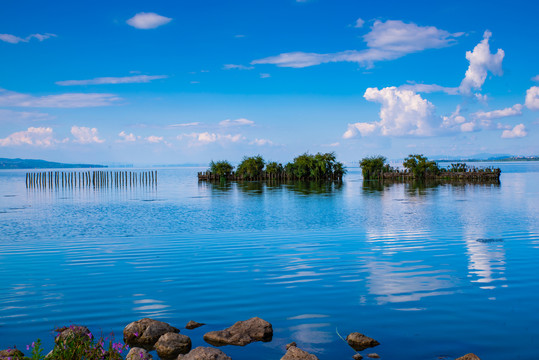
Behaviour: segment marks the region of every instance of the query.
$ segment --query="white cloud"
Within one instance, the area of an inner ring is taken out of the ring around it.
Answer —
[[[230,70],[234,69],[241,70],[251,70],[255,68],[252,66],[247,66],[239,64],[225,64],[223,67],[224,70]]]
[[[135,16],[131,18],[126,21],[128,25],[132,26],[138,29],[153,29],[166,24],[170,22],[172,18],[165,17],[155,13],[151,13],[139,12]]]
[[[64,86],[83,85],[90,85],[113,84],[117,84],[140,83],[148,83],[153,80],[169,78],[165,75],[136,75],[138,76],[114,77],[101,77],[92,79],[84,80],[71,80],[59,81],[55,83],[58,85]]]
[[[224,143],[227,142],[233,142],[233,143],[245,140],[245,137],[240,134],[233,135],[231,134],[223,134],[211,133],[207,132],[197,133],[194,132],[189,134],[182,134],[178,136],[178,140],[182,140],[185,138],[190,138],[195,142],[199,144],[206,144],[218,142]]]
[[[477,119],[485,119],[489,120],[501,118],[518,115],[521,115],[523,106],[520,104],[515,104],[514,106],[500,110],[496,110],[488,112],[478,112],[471,114]]]
[[[413,23],[405,23],[401,21],[389,20],[385,22],[377,21],[371,26],[371,31],[363,37],[367,45],[367,49],[361,51],[351,50],[335,53],[324,54],[299,52],[291,52],[252,61],[251,64],[272,64],[282,67],[300,68],[332,62],[356,62],[367,67],[372,66],[375,61],[390,60],[396,59],[411,53],[422,51],[426,49],[447,47],[455,43],[455,38],[462,35],[462,33],[452,33],[429,26],[419,26]]]
[[[268,73],[260,73],[260,78],[269,78],[272,76]]]
[[[254,123],[255,122],[244,118],[240,118],[233,120],[227,119],[220,122],[219,123],[220,126],[228,127],[231,126],[238,126],[253,125]]]
[[[113,94],[101,93],[69,93],[56,95],[36,96],[0,89],[0,106],[23,107],[36,107],[59,108],[73,108],[92,107],[109,106],[122,99]]]
[[[45,113],[35,112],[23,112],[15,111],[4,109],[0,109],[0,122],[5,121],[11,121],[15,122],[24,121],[36,121],[48,119],[53,118],[49,114]]]
[[[539,88],[538,86],[534,86],[530,88],[529,88],[526,93],[525,104],[528,109],[533,110],[539,110]]]
[[[411,90],[400,90],[395,87],[387,87],[380,90],[377,88],[369,88],[365,91],[364,98],[369,101],[381,103],[380,117],[380,121],[372,123],[367,123],[361,122],[353,124],[349,124],[347,131],[343,134],[343,138],[347,139],[355,137],[360,134],[364,136],[378,132],[384,136],[403,136],[407,135],[426,136],[433,135],[434,131],[433,125],[435,108],[434,105]]]
[[[136,141],[136,136],[132,133],[127,134],[125,131],[121,131],[118,135],[121,139],[116,142],[132,142]]]
[[[200,122],[192,122],[190,123],[182,123],[169,125],[169,127],[190,127],[202,125],[201,124]]]
[[[527,132],[525,127],[524,124],[518,124],[511,130],[504,130],[501,136],[503,138],[519,138],[527,136]]]
[[[419,84],[413,83],[399,86],[399,90],[411,90],[415,92],[424,93],[442,92],[446,93],[450,95],[457,95],[459,92],[459,88],[455,87],[446,87],[434,84]]]
[[[530,80],[534,81],[539,82],[539,75],[537,75]]]
[[[32,38],[34,38],[40,41],[53,37],[56,37],[57,35],[49,33],[41,34],[35,33],[37,34],[32,34],[28,36],[25,38],[18,37],[14,35],[8,34],[0,34],[0,40],[6,42],[14,44],[16,44],[20,42],[25,42],[25,43],[29,42]]]
[[[369,135],[375,132],[378,128],[378,127],[377,123],[369,123],[360,122],[352,124],[348,124],[348,128],[346,132],[343,134],[343,138],[346,139],[357,137],[358,135],[365,136]]]
[[[461,106],[458,104],[456,110],[449,116],[442,116],[442,127],[448,129],[459,129],[464,132],[469,131],[474,128],[473,124],[467,122],[466,118],[460,114]]]
[[[469,95],[473,89],[480,90],[485,81],[487,75],[487,71],[489,71],[495,75],[503,75],[502,62],[505,55],[503,49],[498,49],[496,54],[490,54],[489,38],[493,35],[488,30],[484,32],[483,40],[471,51],[466,51],[466,59],[470,62],[469,67],[465,74],[465,78],[461,82],[459,89],[462,94]]]
[[[164,138],[158,136],[152,135],[145,138],[146,140],[147,141],[151,143],[159,143],[164,141]]]
[[[98,138],[98,130],[95,128],[72,126],[71,133],[75,138],[74,142],[82,144],[99,143],[103,143],[105,140]]]
[[[53,145],[59,142],[53,138],[53,132],[52,128],[48,127],[29,127],[26,131],[16,132],[3,139],[0,139],[0,146],[17,146],[26,144],[27,145],[42,147],[48,147]]]
[[[250,142],[249,144],[254,145],[262,146],[269,145],[274,145],[274,144],[271,140],[265,139],[260,139],[256,138],[256,139]]]
[[[359,18],[358,18],[355,23],[354,26],[356,28],[362,28],[365,22],[363,19]]]

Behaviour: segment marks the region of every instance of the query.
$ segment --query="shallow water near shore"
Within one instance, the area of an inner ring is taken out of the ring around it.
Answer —
[[[143,317],[157,318],[181,329],[190,319],[208,324],[195,330],[180,330],[193,339],[193,347],[204,345],[202,334],[257,315],[273,324],[274,341],[238,347],[228,346],[220,348],[234,359],[280,359],[286,343],[296,341],[298,346],[324,359],[350,359],[354,352],[340,337],[356,330],[376,339],[382,344],[361,353],[376,352],[384,359],[452,359],[472,351],[484,359],[537,359],[539,284],[539,162],[475,164],[502,167],[501,184],[442,185],[423,187],[408,184],[364,185],[359,170],[352,168],[342,184],[285,184],[239,183],[217,184],[198,183],[196,174],[199,168],[160,168],[158,187],[41,190],[25,188],[25,171],[0,171],[0,349],[15,345],[23,350],[39,336],[48,350],[52,345],[51,328],[75,323],[88,326],[95,334],[114,332],[120,340],[124,326]]]

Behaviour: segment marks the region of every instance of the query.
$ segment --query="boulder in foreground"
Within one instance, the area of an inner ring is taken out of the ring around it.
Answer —
[[[295,345],[289,346],[290,344],[288,345],[287,346],[287,351],[285,355],[280,359],[282,360],[319,360],[316,356],[296,347]]]
[[[59,333],[55,338],[56,345],[71,338],[72,339],[91,338],[91,333],[89,329],[85,326],[71,325],[72,326],[55,329]]]
[[[155,344],[159,339],[163,335],[170,332],[179,333],[179,329],[173,327],[166,323],[148,318],[145,318],[131,323],[126,326],[123,331],[124,338],[124,342],[131,347],[141,347],[149,350],[153,350]]]
[[[215,348],[209,347],[197,347],[189,352],[188,354],[184,355],[179,355],[177,360],[233,360],[220,350]]]
[[[224,330],[208,332],[204,336],[204,340],[212,345],[216,346],[231,345],[244,346],[255,341],[262,341],[264,342],[271,341],[273,334],[272,324],[258,317],[255,317],[245,321],[238,321],[232,326]]]
[[[138,347],[134,347],[132,348],[131,348],[126,357],[126,360],[153,360],[153,356],[152,355],[148,353],[148,351],[142,348]]]
[[[24,355],[20,350],[16,349],[8,349],[4,350],[0,350],[0,360],[16,359],[21,358],[21,360],[24,356]]]
[[[353,332],[348,335],[346,339],[348,343],[353,349],[357,351],[361,351],[366,349],[370,347],[374,347],[380,344],[379,342],[373,339],[358,332]]]
[[[187,354],[191,349],[191,339],[187,336],[177,333],[171,332],[165,334],[161,336],[154,346],[160,359],[165,360],[169,360],[177,358],[178,355],[183,354]]]

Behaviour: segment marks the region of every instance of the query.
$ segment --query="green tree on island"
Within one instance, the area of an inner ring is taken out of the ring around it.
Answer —
[[[393,170],[390,166],[385,164],[386,160],[385,156],[374,156],[363,158],[360,162],[360,166],[362,170],[363,178],[368,179],[379,178],[382,171],[389,172]]]
[[[233,169],[233,167],[228,161],[224,160],[222,161],[216,161],[218,162],[211,161],[210,164],[210,172],[220,176],[227,176],[231,174]]]
[[[419,154],[411,154],[404,160],[403,165],[406,169],[412,173],[415,178],[421,179],[425,179],[429,175],[437,175],[440,173],[440,169],[435,161],[429,161],[427,157]]]
[[[280,163],[276,163],[278,162],[271,161],[266,164],[266,173],[271,174],[282,174],[284,171],[283,165]]]
[[[253,179],[261,176],[264,168],[265,162],[262,156],[259,155],[251,157],[244,157],[242,161],[237,168],[236,173],[242,176],[247,179]]]

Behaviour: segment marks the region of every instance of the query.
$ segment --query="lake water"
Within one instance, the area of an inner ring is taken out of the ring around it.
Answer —
[[[503,170],[500,185],[443,185],[421,189],[410,185],[364,186],[358,169],[351,169],[341,185],[269,185],[254,183],[215,185],[197,182],[197,168],[160,168],[158,187],[127,189],[90,189],[30,190],[25,187],[25,171],[0,171],[0,349],[15,345],[23,350],[39,336],[48,352],[52,345],[51,328],[77,323],[88,326],[95,333],[114,333],[121,339],[124,326],[143,317],[157,318],[181,329],[190,319],[208,324],[198,329],[180,331],[192,338],[193,347],[203,345],[202,334],[257,315],[273,324],[274,340],[240,347],[226,346],[221,349],[234,359],[280,359],[286,343],[296,341],[299,347],[317,355],[321,359],[350,359],[355,352],[338,336],[358,331],[378,340],[382,345],[361,353],[376,352],[384,359],[452,359],[472,351],[484,359],[538,359],[539,333],[539,162],[497,163]]]

